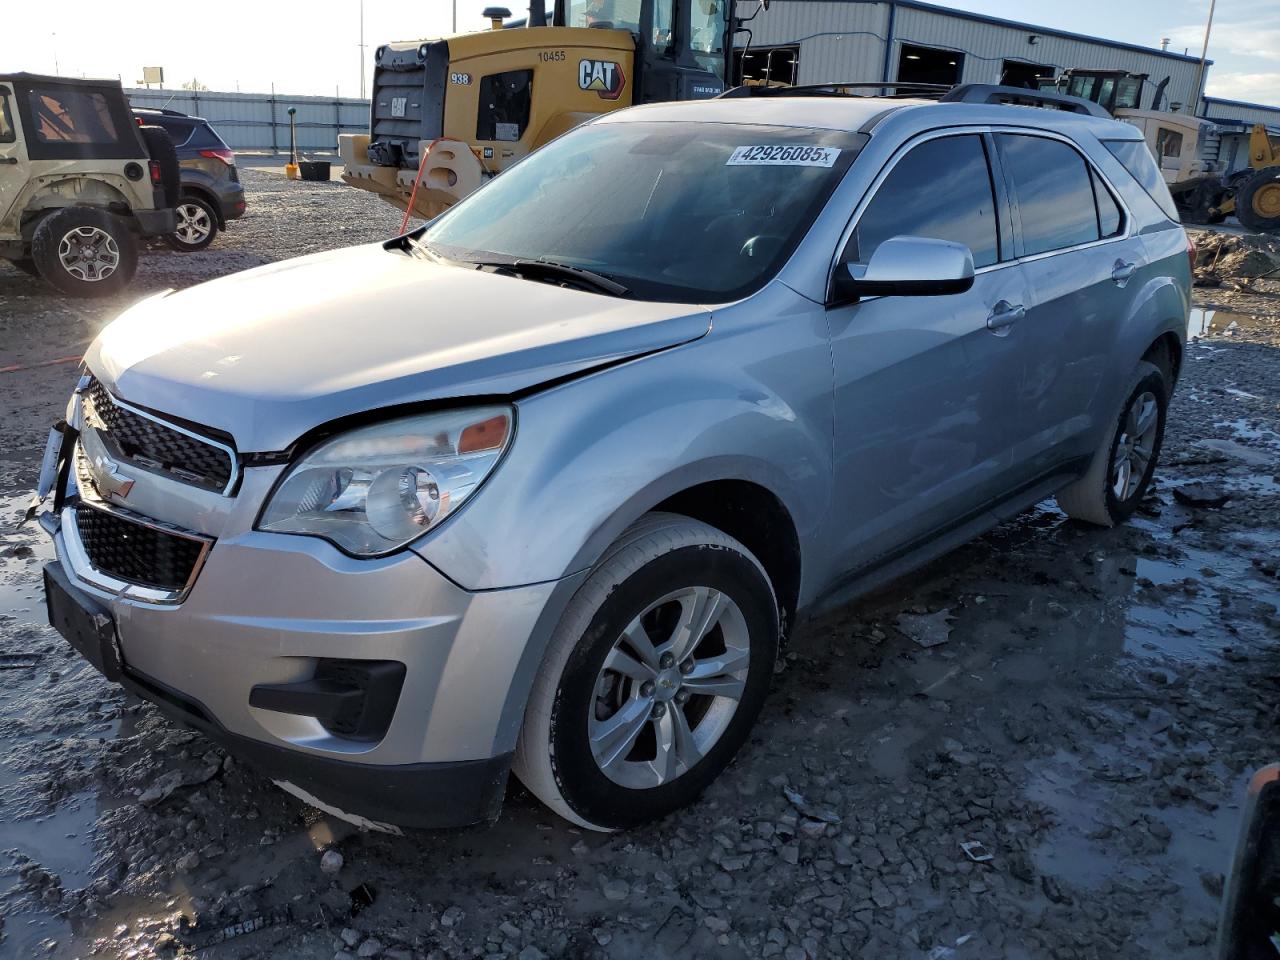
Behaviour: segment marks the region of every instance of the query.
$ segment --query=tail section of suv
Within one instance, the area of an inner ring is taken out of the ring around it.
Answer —
[[[181,182],[180,195],[177,205],[177,229],[166,238],[171,247],[181,252],[191,252],[203,249],[212,243],[218,231],[226,228],[227,221],[242,217],[246,209],[245,193],[239,178],[234,153],[206,120],[166,109],[136,108],[132,111],[139,124],[152,125],[162,128],[168,133],[177,150]]]
[[[1184,347],[1191,286],[1187,236],[1144,175],[1119,160],[1141,133],[1118,121],[1024,106],[808,94],[637,106],[581,124],[406,237],[259,268],[138,304],[100,334],[46,460],[41,490],[54,498],[40,520],[58,544],[47,578],[51,622],[102,671],[261,765],[288,791],[364,822],[448,826],[496,815],[510,770],[563,818],[596,830],[627,828],[693,801],[742,747],[764,702],[781,641],[798,618],[861,594],[1055,494],[1068,514],[1104,526],[1125,521],[1149,488]]]

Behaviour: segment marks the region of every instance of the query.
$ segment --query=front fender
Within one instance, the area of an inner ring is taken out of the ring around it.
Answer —
[[[467,589],[491,589],[558,579],[591,567],[628,524],[672,495],[699,484],[726,479],[751,481],[773,493],[790,513],[802,547],[817,542],[830,499],[832,428],[831,370],[824,315],[808,301],[778,285],[745,302],[715,313],[712,332],[701,340],[604,370],[524,399],[518,403],[517,436],[501,467],[459,515],[414,547],[431,564]]]

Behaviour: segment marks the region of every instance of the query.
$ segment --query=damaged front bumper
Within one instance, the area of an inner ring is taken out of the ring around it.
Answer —
[[[499,813],[529,681],[558,609],[573,589],[571,579],[479,593],[463,590],[412,551],[376,560],[351,559],[320,539],[256,532],[252,520],[282,466],[248,468],[220,523],[192,531],[198,513],[172,517],[204,544],[191,577],[180,592],[163,592],[100,567],[101,532],[84,525],[89,520],[177,529],[169,521],[134,512],[98,496],[94,477],[57,459],[69,447],[81,458],[81,443],[50,442],[57,508],[39,513],[39,523],[55,541],[57,558],[45,571],[50,621],[97,669],[258,768],[281,787],[314,805],[366,827],[454,827],[493,819]],[[131,472],[140,504],[160,504],[170,480]]]

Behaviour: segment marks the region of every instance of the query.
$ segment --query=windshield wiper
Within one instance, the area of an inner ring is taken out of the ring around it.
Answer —
[[[530,260],[518,259],[513,261],[475,261],[476,267],[508,271],[534,278],[547,279],[562,279],[609,295],[623,297],[630,293],[630,289],[606,276],[578,267],[546,260]]]

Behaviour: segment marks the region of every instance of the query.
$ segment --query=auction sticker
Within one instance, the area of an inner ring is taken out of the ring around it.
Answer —
[[[776,165],[822,167],[831,168],[841,153],[839,148],[815,146],[780,145],[754,145],[752,146],[740,146],[734,149],[726,164],[730,166],[757,165]]]

